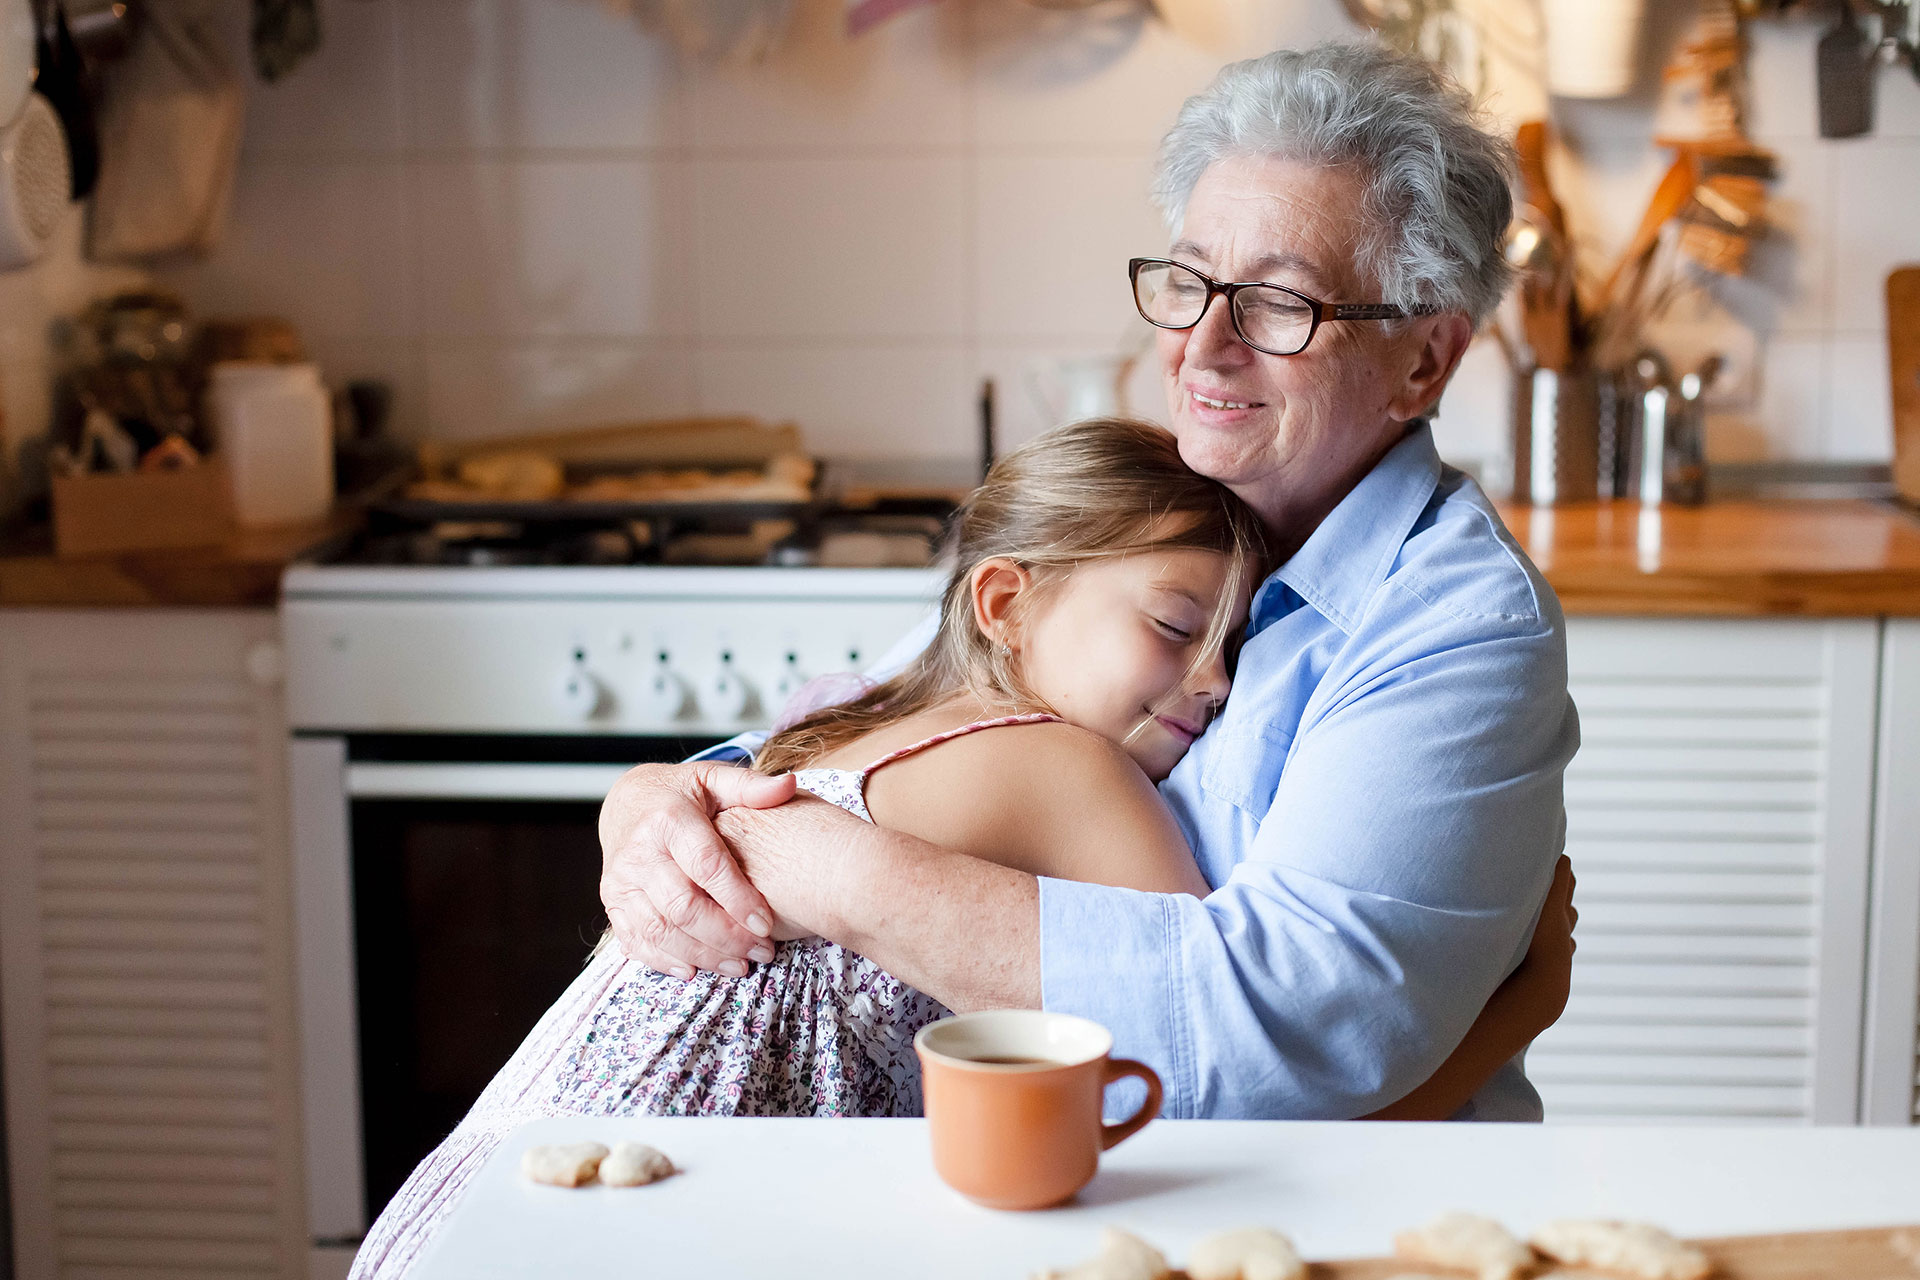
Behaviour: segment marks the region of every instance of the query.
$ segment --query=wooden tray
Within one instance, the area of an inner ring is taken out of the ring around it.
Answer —
[[[1726,1237],[1692,1241],[1716,1263],[1716,1280],[1920,1280],[1920,1225],[1843,1231]],[[1399,1276],[1446,1276],[1446,1272],[1396,1259],[1359,1259],[1310,1264],[1309,1280],[1387,1280]],[[1535,1277],[1596,1277],[1605,1274],[1578,1268],[1547,1267],[1534,1272]]]

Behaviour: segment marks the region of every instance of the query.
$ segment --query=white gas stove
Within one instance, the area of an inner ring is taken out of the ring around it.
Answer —
[[[443,568],[313,565],[290,568],[282,586],[290,719],[295,731],[724,736],[767,722],[798,685],[819,674],[861,669],[897,641],[937,603],[943,575],[930,569],[571,567]]]
[[[610,784],[634,762],[679,760],[692,750],[768,722],[807,678],[870,666],[932,612],[943,581],[938,570],[787,567],[503,567],[319,564],[292,567],[284,576],[282,613],[287,675],[309,1215],[317,1247],[348,1253],[408,1170],[452,1125],[579,967],[600,927],[596,811]]]

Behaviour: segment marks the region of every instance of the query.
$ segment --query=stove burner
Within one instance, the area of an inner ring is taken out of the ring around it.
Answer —
[[[406,521],[375,511],[366,527],[330,564],[457,567],[679,565],[717,566],[878,565],[919,567],[931,564],[938,554],[947,513],[826,512],[802,524],[791,520],[677,521],[661,538],[647,520],[611,524],[544,521]]]

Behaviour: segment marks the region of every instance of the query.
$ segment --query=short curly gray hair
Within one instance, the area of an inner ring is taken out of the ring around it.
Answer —
[[[1160,147],[1152,193],[1172,232],[1178,233],[1191,192],[1208,166],[1226,157],[1278,156],[1312,165],[1356,169],[1366,181],[1361,269],[1373,278],[1390,304],[1465,312],[1477,327],[1496,307],[1512,278],[1502,245],[1512,213],[1513,148],[1483,128],[1469,95],[1435,65],[1372,42],[1328,42],[1304,51],[1283,50],[1226,66],[1207,89],[1187,100]]]

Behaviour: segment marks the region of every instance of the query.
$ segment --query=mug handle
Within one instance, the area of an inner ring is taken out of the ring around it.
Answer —
[[[1110,1059],[1106,1062],[1103,1089],[1121,1079],[1131,1077],[1141,1079],[1147,1088],[1147,1097],[1135,1114],[1123,1122],[1102,1125],[1102,1150],[1108,1150],[1137,1133],[1159,1114],[1162,1102],[1163,1091],[1161,1081],[1153,1069],[1138,1061],[1125,1059]]]

